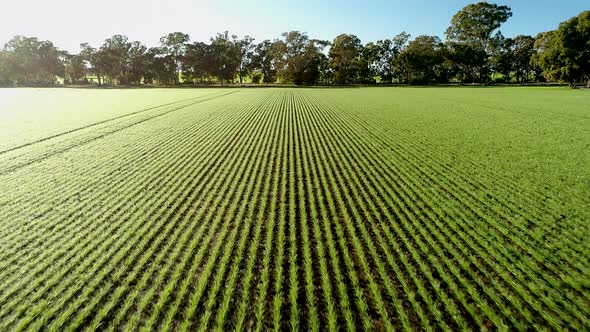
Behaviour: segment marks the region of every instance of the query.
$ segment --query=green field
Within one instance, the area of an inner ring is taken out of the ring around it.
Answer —
[[[80,89],[0,89],[0,330],[258,330],[279,329],[306,330],[394,330],[490,330],[590,330],[590,91],[555,88],[436,88],[264,89],[138,89],[116,90]]]

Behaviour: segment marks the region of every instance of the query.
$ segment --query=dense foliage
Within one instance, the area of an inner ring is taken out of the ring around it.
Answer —
[[[588,79],[588,87],[590,87],[590,11],[586,11],[575,17],[574,17],[560,24],[557,30],[540,34],[537,38],[535,44],[537,51],[534,55],[534,60],[542,69],[545,76],[551,80],[560,80],[568,82],[572,86],[577,82],[584,78]]]
[[[0,86],[30,86],[53,85],[59,81],[65,84],[84,84],[91,81],[97,84],[123,85],[158,84],[163,85],[250,82],[293,84],[297,85],[330,84],[408,83],[415,84],[458,82],[486,83],[491,82],[531,82],[558,81],[568,82],[571,86],[587,80],[590,88],[590,10],[560,24],[557,30],[541,33],[535,38],[523,35],[507,39],[498,29],[513,15],[510,7],[482,2],[468,5],[453,16],[444,41],[435,36],[418,36],[413,39],[405,31],[392,38],[363,44],[357,36],[350,34],[341,34],[332,41],[312,39],[306,33],[298,31],[284,32],[280,38],[256,43],[251,36],[240,37],[224,32],[210,39],[210,43],[190,42],[190,36],[177,31],[162,37],[158,47],[148,48],[138,41],[129,41],[126,36],[116,35],[106,40],[98,49],[84,42],[78,54],[69,54],[56,48],[51,42],[19,36],[6,43],[0,54]]]

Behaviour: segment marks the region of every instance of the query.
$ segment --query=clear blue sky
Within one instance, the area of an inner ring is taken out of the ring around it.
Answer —
[[[0,21],[0,44],[17,34],[33,36],[54,41],[58,47],[76,52],[80,42],[89,42],[97,47],[105,38],[117,33],[126,34],[131,40],[139,40],[150,46],[156,45],[160,36],[173,31],[189,33],[193,41],[205,41],[217,32],[226,30],[239,35],[250,34],[258,41],[277,38],[283,31],[298,30],[307,32],[311,37],[331,40],[340,33],[352,33],[357,35],[364,43],[393,36],[402,31],[406,31],[414,37],[423,34],[443,36],[452,16],[464,5],[478,1],[456,0],[291,0],[287,1],[269,0],[232,1],[228,0],[93,0],[17,0],[4,2],[0,8],[3,15]],[[513,15],[501,29],[506,36],[521,34],[535,35],[539,32],[553,29],[562,21],[590,8],[590,0],[503,0],[490,2],[507,5],[513,9]]]

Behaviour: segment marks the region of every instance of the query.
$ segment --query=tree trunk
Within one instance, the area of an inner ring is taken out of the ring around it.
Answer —
[[[587,88],[589,88],[590,90],[590,76],[588,79]]]
[[[482,84],[483,82],[483,66],[480,66],[479,69],[479,83]]]
[[[174,81],[174,85],[178,85],[179,83],[179,73],[180,75],[179,68],[179,64],[178,60],[175,60],[174,65],[175,63],[174,74],[175,72]]]

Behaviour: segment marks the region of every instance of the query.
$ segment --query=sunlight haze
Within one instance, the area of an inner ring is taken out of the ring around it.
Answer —
[[[255,0],[251,1],[173,0],[165,2],[150,0],[104,0],[97,5],[87,1],[64,0],[44,1],[8,1],[3,4],[3,17],[0,21],[0,45],[16,35],[34,36],[44,40],[51,40],[59,48],[74,52],[78,50],[80,43],[87,42],[97,47],[107,38],[115,34],[125,34],[132,40],[138,40],[150,46],[157,45],[159,37],[173,31],[181,31],[189,34],[193,41],[208,41],[211,36],[227,30],[240,36],[251,35],[258,41],[278,38],[283,31],[298,30],[307,32],[310,37],[331,40],[340,33],[354,33],[364,42],[391,37],[402,31],[408,31],[413,37],[423,34],[443,36],[452,15],[471,0],[448,1],[425,0],[411,1],[394,0],[360,1],[285,1]],[[515,13],[501,29],[506,36],[512,36],[520,33],[533,35],[553,28],[560,22],[575,15],[588,7],[586,1],[578,0],[555,1],[551,0],[523,0],[519,1],[494,1],[495,3],[509,5]]]

